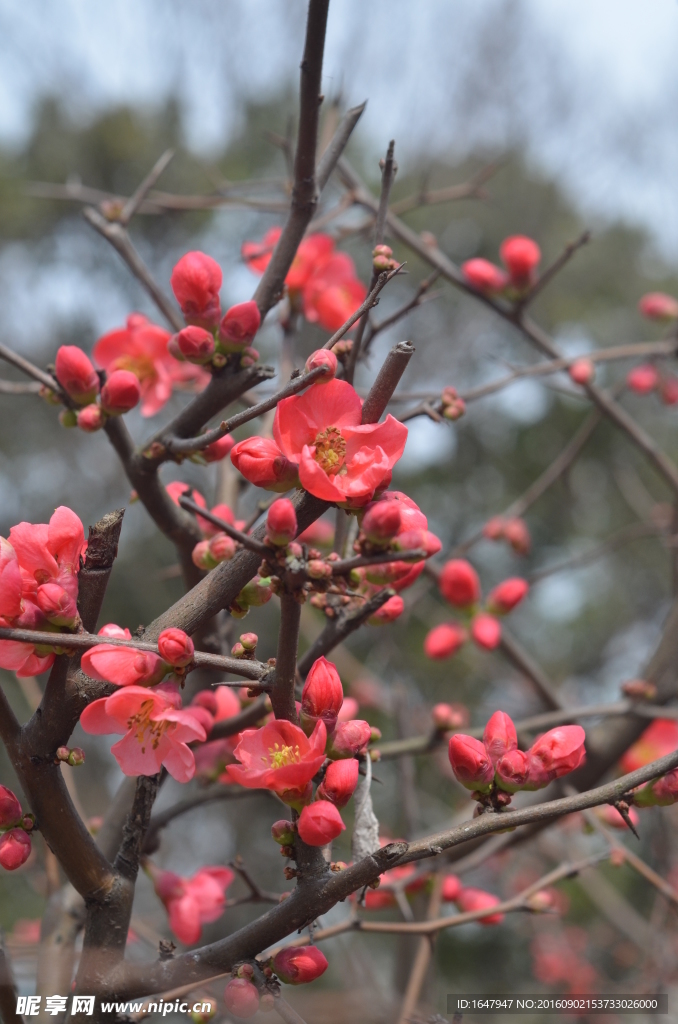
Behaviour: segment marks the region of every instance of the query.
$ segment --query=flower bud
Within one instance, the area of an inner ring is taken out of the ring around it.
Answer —
[[[508,277],[505,272],[489,261],[483,258],[474,258],[463,263],[461,267],[462,273],[467,283],[477,290],[487,294],[502,292],[508,283]]]
[[[498,646],[501,640],[501,626],[498,620],[493,616],[485,613],[481,613],[475,616],[471,624],[471,637],[478,646],[488,650],[493,650]]]
[[[443,900],[447,902],[455,902],[462,888],[461,882],[457,875],[453,874],[448,874],[444,876],[441,894]]]
[[[343,689],[339,675],[334,664],[328,661],[324,656],[314,662],[308,674],[302,691],[301,712],[301,722],[305,732],[310,736],[318,719],[322,719],[329,734],[335,728],[338,714],[343,702]]]
[[[387,545],[400,531],[402,523],[401,512],[398,501],[377,501],[368,505],[361,523],[361,531],[368,541],[375,545]]]
[[[235,554],[237,549],[237,545],[235,540],[224,533],[218,533],[207,542],[208,546],[209,557],[215,564],[232,559]]]
[[[111,415],[121,415],[133,409],[139,403],[141,392],[139,381],[135,374],[127,370],[113,370],[108,376],[101,392],[101,404],[105,412]]]
[[[322,952],[315,946],[307,946],[303,947],[288,947],[278,952],[271,962],[271,967],[281,981],[288,984],[302,984],[312,982],[323,974],[328,967],[328,963]]]
[[[639,312],[645,317],[649,319],[667,321],[678,318],[678,302],[675,298],[660,292],[654,292],[643,295],[639,301],[638,306]]]
[[[467,631],[455,623],[444,623],[432,629],[427,635],[424,641],[424,652],[426,656],[434,660],[442,660],[455,654],[461,648],[468,638]]]
[[[81,765],[85,763],[85,753],[83,749],[78,747],[74,747],[69,752],[67,759],[67,763],[73,767]]]
[[[197,365],[208,363],[215,351],[215,342],[212,333],[201,327],[191,325],[181,330],[176,336],[176,343],[179,350],[186,361]]]
[[[298,528],[296,513],[293,503],[288,499],[281,498],[274,501],[268,512],[266,524],[266,532],[268,541],[275,546],[285,546],[291,542],[296,535]]]
[[[95,401],[96,397],[99,392],[99,377],[92,363],[86,354],[78,346],[61,346],[57,352],[55,362],[55,374],[59,383],[71,398],[79,405],[85,406]]]
[[[458,729],[468,724],[469,718],[468,711],[463,705],[459,704],[451,705],[447,703],[438,703],[432,708],[431,715],[435,728],[441,731],[449,731]]]
[[[57,583],[45,583],[37,588],[36,597],[36,602],[46,619],[54,625],[72,628],[80,619],[75,599]]]
[[[22,812],[20,802],[14,793],[7,787],[0,785],[0,829],[4,829],[14,825],[22,818]]]
[[[271,835],[275,842],[282,846],[293,846],[295,839],[295,829],[292,822],[282,819],[275,822],[271,827]]]
[[[517,736],[514,724],[510,716],[502,711],[496,711],[487,722],[483,735],[483,744],[494,765],[502,755],[517,748]]]
[[[470,912],[474,912],[489,909],[496,906],[501,902],[498,897],[479,889],[473,888],[462,888],[458,895],[456,901],[460,910],[465,913]],[[489,914],[479,919],[479,923],[486,925],[492,925],[501,923],[504,918],[504,913]]]
[[[411,529],[403,532],[398,535],[393,542],[394,549],[398,551],[410,551],[421,549],[425,552],[425,556],[429,557],[439,552],[442,548],[442,544],[439,538],[430,531],[421,529]]]
[[[442,400],[442,413],[443,417],[451,421],[455,421],[462,417],[466,411],[466,403],[460,396],[450,400],[445,400],[445,394],[443,391]]]
[[[596,371],[594,363],[591,359],[583,357],[578,359],[571,363],[568,369],[569,376],[573,382],[579,385],[585,385],[594,380]]]
[[[259,309],[255,301],[250,300],[233,306],[226,312],[220,324],[218,333],[222,348],[227,352],[237,352],[244,348],[253,339],[260,327],[261,317]]]
[[[199,568],[203,570],[208,571],[215,568],[218,563],[212,556],[209,549],[209,541],[205,540],[197,543],[193,549],[191,557],[194,564]]]
[[[511,284],[522,290],[528,287],[532,282],[535,270],[541,258],[541,252],[539,246],[529,237],[517,235],[505,239],[500,247],[500,256],[509,273]]]
[[[99,405],[95,404],[90,404],[81,409],[77,414],[77,426],[82,430],[89,433],[95,432],[103,427],[105,420],[105,414]]]
[[[529,551],[531,541],[529,532],[525,523],[521,518],[517,517],[505,521],[503,532],[504,537],[516,553],[526,555]]]
[[[328,767],[323,780],[317,791],[317,797],[332,802],[336,807],[343,808],[347,804],[354,792],[357,785],[359,772],[359,764],[357,758],[349,758],[332,762]]]
[[[657,386],[659,382],[659,375],[653,364],[642,364],[633,368],[627,375],[626,382],[629,389],[639,395],[645,395],[653,391]]]
[[[193,251],[185,254],[174,267],[170,280],[172,290],[181,308],[187,323],[207,328],[217,326],[221,313],[219,293],[222,282],[222,272],[217,262],[206,254],[198,251]]]
[[[365,720],[351,720],[344,722],[339,722],[330,740],[328,748],[328,756],[336,760],[355,757],[366,751],[367,746],[371,739],[371,726]]]
[[[385,602],[368,620],[369,625],[378,626],[388,624],[396,620],[403,613],[405,605],[403,599],[398,595],[394,595]]]
[[[265,489],[280,492],[288,491],[298,484],[298,467],[284,456],[274,441],[260,437],[252,437],[235,444],[231,452],[231,461],[247,480],[256,485]]]
[[[444,598],[455,607],[468,607],[477,603],[480,598],[480,584],[477,574],[468,561],[460,559],[455,559],[447,562],[442,569],[439,580],[439,588]]]
[[[108,623],[100,628],[97,635],[111,638],[124,639],[131,639],[131,633],[129,629],[121,627],[114,623]]]
[[[373,268],[376,274],[394,269],[398,266],[397,262],[393,259],[393,253],[391,247],[385,244],[381,244],[374,247],[372,255],[373,259]]]
[[[658,692],[655,683],[643,680],[637,679],[624,682],[620,688],[622,693],[632,699],[637,700],[645,700],[652,701],[656,699]]]
[[[338,837],[345,828],[341,815],[332,802],[321,799],[302,808],[297,826],[299,835],[306,845],[316,847],[323,846]]]
[[[243,588],[236,599],[235,604],[244,610],[254,607],[259,607],[264,605],[271,599],[273,592],[270,579],[261,577],[257,575]]]
[[[228,455],[234,446],[235,442],[231,434],[227,434],[211,443],[201,451],[201,455],[208,464],[220,461]]]
[[[540,789],[555,779],[571,772],[581,765],[585,758],[585,730],[579,725],[566,725],[550,730],[539,737],[527,752],[530,763],[529,776],[529,784],[525,788]]]
[[[463,734],[455,734],[450,738],[448,752],[450,763],[457,779],[466,789],[488,791],[494,776],[494,769],[490,758],[483,744],[474,738]]]
[[[526,753],[517,749],[513,749],[502,755],[495,764],[496,771],[495,778],[498,786],[506,792],[513,793],[522,788],[528,780],[530,762]]]
[[[332,566],[320,559],[311,559],[308,563],[307,567],[308,575],[313,579],[329,579],[332,575]]]
[[[505,522],[503,518],[499,516],[495,516],[489,520],[484,526],[482,532],[484,537],[493,541],[497,541],[504,538],[504,534]]]
[[[316,383],[323,383],[335,378],[338,363],[336,354],[332,351],[327,349],[319,349],[310,355],[306,361],[305,368],[307,372],[322,366],[326,367],[326,371],[316,379]]]
[[[158,637],[158,651],[162,658],[175,668],[183,668],[190,664],[193,659],[195,649],[192,639],[182,630],[178,628],[172,627],[162,631]]]
[[[225,988],[224,995],[224,1003],[228,1011],[235,1017],[241,1019],[246,1019],[254,1016],[259,1011],[259,996],[258,991],[254,984],[246,979],[237,977],[229,981]]]
[[[15,870],[24,864],[30,855],[31,851],[31,838],[22,828],[12,828],[0,837],[0,866],[9,871]]]
[[[517,577],[507,579],[498,585],[489,595],[487,601],[487,609],[494,614],[507,614],[523,600],[529,591],[529,585],[526,580]]]
[[[260,356],[259,352],[255,347],[247,346],[242,350],[239,365],[242,368],[253,366],[259,361]]]
[[[58,417],[60,423],[64,428],[69,429],[77,427],[78,423],[77,414],[74,409],[62,409]]]
[[[218,704],[216,694],[211,690],[202,690],[196,693],[191,702],[191,707],[201,707],[207,710],[212,716],[216,716],[218,709]]]

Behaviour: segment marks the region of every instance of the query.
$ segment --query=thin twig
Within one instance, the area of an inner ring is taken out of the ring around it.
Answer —
[[[28,376],[33,378],[45,387],[53,391],[69,405],[72,404],[68,398],[63,392],[56,378],[40,369],[30,362],[4,345],[0,343],[0,358],[15,366]]]
[[[656,525],[649,523],[633,523],[621,528],[605,541],[556,564],[537,571],[527,576],[528,581],[533,585],[554,574],[587,565],[627,544],[640,539],[661,535],[663,531]]]
[[[125,203],[117,220],[126,227],[143,202],[174,156],[174,150],[170,148],[163,153],[129,199]]]
[[[591,230],[585,230],[574,242],[568,243],[561,254],[540,276],[524,297],[517,304],[517,308],[522,310],[532,303],[537,296],[555,277],[577,252],[581,248],[589,242],[591,237]]]
[[[432,205],[469,198],[486,198],[482,185],[492,177],[501,166],[500,162],[495,162],[482,169],[467,182],[457,185],[448,186],[433,190],[423,189],[411,196],[402,199],[390,205],[390,212],[398,216],[422,206]]]
[[[340,560],[332,563],[332,575],[344,575],[349,573],[354,569],[364,566],[386,564],[395,560],[402,561],[421,561],[427,558],[427,554],[424,548],[398,552],[382,552],[369,555],[359,555],[352,558]]]
[[[187,511],[202,517],[242,545],[252,551],[266,558],[271,557],[274,553],[271,549],[261,542],[234,527],[222,519],[198,505],[189,498],[182,495],[179,499],[179,505]]]
[[[361,305],[331,337],[323,346],[323,348],[330,349],[347,333],[356,322],[372,308],[378,304],[378,295],[388,282],[401,271],[403,263],[393,270],[389,271],[383,271],[372,286],[366,298]]]

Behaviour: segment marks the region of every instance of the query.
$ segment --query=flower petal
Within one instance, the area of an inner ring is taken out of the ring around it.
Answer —
[[[299,479],[302,486],[305,490],[317,497],[332,502],[344,502],[343,492],[335,485],[341,478],[337,475],[331,479],[315,460],[312,453],[315,449],[305,446],[302,450],[299,466]]]
[[[281,400],[277,407],[273,427],[274,438],[285,455],[289,458],[298,461],[304,445],[311,445],[319,432],[330,426],[341,428],[351,425],[356,426],[360,424],[362,411],[362,402],[354,388],[348,382],[334,379],[322,384],[314,384],[304,394]]]

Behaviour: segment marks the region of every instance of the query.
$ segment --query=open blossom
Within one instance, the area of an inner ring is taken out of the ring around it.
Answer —
[[[84,709],[80,719],[81,725],[86,732],[97,735],[118,733],[124,737],[110,748],[124,774],[134,776],[156,774],[163,765],[172,777],[180,782],[188,782],[195,774],[195,761],[193,753],[188,744],[195,740],[205,741],[206,737],[205,729],[190,709],[181,710],[181,699],[174,687],[163,684],[151,690],[141,686],[131,685],[123,687],[112,695],[95,701]]]
[[[315,233],[304,238],[298,248],[285,280],[288,289],[293,292],[298,292],[303,288],[315,270],[319,269],[334,251],[334,240],[327,234]],[[260,274],[264,272],[270,261],[274,249],[280,237],[282,229],[276,226],[268,230],[261,242],[244,242],[241,250],[243,258],[251,270]]]
[[[225,893],[234,878],[234,872],[227,867],[213,866],[203,866],[191,878],[183,878],[169,871],[159,870],[153,866],[149,866],[149,872],[153,880],[156,892],[164,904],[168,913],[170,928],[179,941],[187,945],[197,942],[201,938],[202,925],[217,920],[224,911],[226,899]]]
[[[501,903],[498,897],[483,890],[475,888],[467,887],[460,890],[455,900],[460,910],[465,913],[489,910]],[[478,920],[481,925],[493,925],[501,923],[504,918],[503,912],[489,913]]]
[[[339,504],[360,507],[372,499],[376,490],[388,484],[394,465],[402,455],[407,437],[407,428],[389,414],[382,424],[361,424],[362,402],[351,384],[335,379],[327,383],[312,385],[305,393],[282,400],[277,406],[273,427],[274,438],[282,454],[299,468],[299,480],[305,489],[316,496]],[[235,462],[235,446],[231,457]]]
[[[318,721],[310,737],[306,736],[301,728],[285,720],[276,720],[258,729],[247,729],[242,732],[240,741],[234,752],[240,764],[228,766],[227,770],[232,781],[248,788],[264,788],[273,790],[287,802],[305,802],[307,787],[325,759],[326,728],[322,720]]]
[[[354,263],[350,256],[343,252],[336,252],[311,275],[303,290],[304,314],[308,322],[318,322],[320,326],[331,332],[338,330],[344,323],[360,306],[367,294],[366,287],[357,277]]]
[[[171,667],[162,657],[152,652],[137,650],[131,647],[124,647],[106,644],[101,644],[86,651],[82,656],[81,665],[84,672],[93,679],[109,682],[122,687],[133,686],[153,686],[160,683]]]
[[[117,370],[128,370],[138,378],[141,394],[141,414],[146,417],[154,415],[167,403],[175,387],[199,390],[209,381],[209,376],[201,367],[175,359],[168,350],[169,332],[147,320],[143,315],[136,313],[129,316],[125,327],[112,330],[100,338],[95,345],[93,355],[95,362],[110,373]]]

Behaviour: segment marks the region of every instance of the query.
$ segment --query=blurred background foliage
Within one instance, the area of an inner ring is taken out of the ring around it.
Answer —
[[[285,177],[285,160],[269,134],[287,135],[294,104],[284,93],[279,102],[249,105],[239,133],[208,159],[188,150],[178,102],[157,109],[118,107],[86,121],[73,119],[56,98],[44,99],[36,109],[29,138],[19,147],[0,149],[0,337],[45,367],[62,343],[88,349],[135,308],[157,319],[148,299],[112,250],[84,223],[78,203],[33,198],[29,182],[74,182],[128,196],[166,147],[177,152],[158,187],[167,192],[200,194],[246,180]],[[485,198],[420,208],[404,217],[414,228],[434,233],[442,249],[457,262],[478,255],[496,260],[501,239],[512,233],[530,234],[541,245],[546,266],[586,227],[593,237],[540,297],[533,313],[569,356],[600,346],[658,338],[660,329],[639,320],[635,302],[648,289],[678,294],[677,268],[659,262],[644,231],[624,223],[583,218],[561,186],[536,171],[519,148],[491,154],[498,164]],[[416,499],[448,551],[519,496],[562,450],[590,411],[563,376],[521,383],[472,404],[458,424],[412,420],[409,445],[393,483]],[[571,702],[615,699],[621,683],[637,674],[658,635],[671,590],[668,554],[656,539],[646,537],[585,566],[544,577],[508,624]],[[406,595],[407,611],[398,624],[353,636],[339,662],[347,689],[363,701],[362,712],[389,738],[427,730],[430,706],[440,700],[464,702],[478,725],[498,706],[515,715],[539,710],[539,700],[500,657],[468,646],[451,662],[430,662],[421,651],[428,628],[452,617],[425,575]],[[576,464],[527,514],[533,549],[525,559],[484,540],[471,553],[486,590],[507,575],[529,575],[587,550],[624,525],[662,514],[668,493],[624,438],[605,423],[597,427]],[[89,436],[59,428],[56,412],[34,395],[0,397],[0,533],[19,520],[45,521],[57,504],[69,503],[87,525],[111,508],[129,505],[129,487],[103,433]],[[406,336],[418,350],[401,388],[437,392],[448,383],[463,391],[537,359],[522,338],[478,304],[438,282],[435,297],[377,340],[370,369],[377,367],[388,346]],[[243,803],[218,802],[178,820],[166,832],[157,860],[180,873],[241,854],[265,888],[285,889],[281,861],[268,837],[272,800],[258,793]],[[242,240],[260,237],[280,216],[227,206],[216,212],[138,216],[131,227],[134,241],[164,289],[173,263],[186,249],[203,248],[223,264],[225,304],[249,297],[256,281],[238,259]],[[498,929],[469,928],[442,934],[428,999],[442,1010],[446,991],[530,991],[530,945],[543,923],[520,915]],[[136,503],[127,508],[121,546],[102,618],[131,628],[150,620],[180,595],[173,550]],[[410,836],[443,826],[466,802],[442,751],[432,756],[377,765],[376,808],[385,834]],[[413,946],[404,938],[351,936],[335,940],[328,976],[299,999],[324,1021],[347,1019],[351,996],[335,1012],[322,991],[343,985],[374,992],[374,1020],[380,1020],[406,977]],[[629,946],[574,881],[566,884],[569,923],[587,928],[592,956],[608,986],[626,968]],[[417,163],[407,160],[399,169],[392,200],[468,178],[488,161],[486,151],[460,161],[422,152]],[[100,815],[121,777],[104,741],[79,734],[88,763],[74,775],[86,814]],[[0,875],[0,925],[40,915],[48,883],[44,871]],[[536,874],[559,855],[554,836],[533,852],[501,855],[467,878],[504,896],[527,861]],[[622,399],[672,457],[678,457],[675,408],[661,406],[655,397]],[[393,247],[409,273],[384,292],[376,320],[402,305],[429,270],[397,244]],[[644,816],[643,847],[661,874],[671,867],[665,834],[672,812]],[[277,611],[274,603],[250,613],[245,627],[261,634],[263,657],[274,654]],[[167,476],[190,480],[213,502],[217,486],[216,468],[166,467]],[[135,914],[168,935],[163,910],[142,878]],[[642,913],[651,905],[651,893],[624,869],[613,878]],[[366,280],[370,269],[370,234],[357,232],[343,242]],[[208,940],[227,933],[251,917],[253,908],[236,908],[205,930]],[[262,359],[276,364],[281,333],[274,313],[261,336]],[[31,692],[5,672],[2,679],[21,718],[28,717]],[[376,189],[379,169],[356,143],[348,153]],[[298,341],[298,364],[326,337],[306,324]],[[624,378],[625,363],[598,371],[606,385]],[[181,788],[170,782],[161,794],[160,808],[181,797]],[[129,425],[139,441],[149,429],[133,412]],[[2,760],[1,781],[14,785],[11,768]],[[338,842],[335,856],[350,859],[347,840]],[[311,631],[320,614],[307,608],[306,625]],[[185,398],[175,398],[160,417],[169,416]],[[367,386],[371,372],[364,368],[356,385]],[[11,367],[2,366],[3,378],[20,379]],[[257,496],[247,494],[243,506],[249,513]],[[335,202],[339,190],[331,187],[325,202]]]

